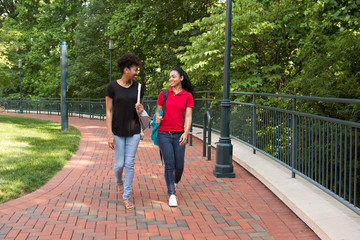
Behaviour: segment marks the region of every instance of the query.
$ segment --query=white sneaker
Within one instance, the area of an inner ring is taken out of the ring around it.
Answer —
[[[178,206],[177,201],[177,199],[175,195],[173,193],[171,196],[170,194],[169,201],[169,206],[172,207],[177,207]]]

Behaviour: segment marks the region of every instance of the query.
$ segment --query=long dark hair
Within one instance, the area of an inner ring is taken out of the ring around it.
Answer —
[[[183,76],[183,81],[181,82],[182,86],[182,88],[191,93],[194,99],[195,99],[195,94],[194,89],[190,81],[190,79],[185,71],[180,67],[174,67],[170,70],[172,71],[174,70],[178,72],[180,76]]]

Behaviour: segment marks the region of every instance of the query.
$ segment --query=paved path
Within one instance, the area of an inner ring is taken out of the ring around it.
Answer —
[[[165,179],[157,147],[152,144],[148,129],[146,139],[140,143],[136,158],[133,191],[135,210],[125,211],[120,195],[116,193],[112,167],[112,153],[105,142],[106,130],[104,121],[74,118],[69,118],[69,123],[79,129],[82,134],[80,148],[64,168],[47,184],[35,192],[18,199],[0,205],[0,239],[136,239],[164,240],[169,239],[245,239],[319,239],[316,235],[267,188],[239,165],[234,163],[235,179],[216,179],[213,174],[215,160],[207,161],[202,155],[202,143],[194,138],[193,146],[187,146],[184,176],[178,187],[179,208],[168,208]],[[24,114],[22,116],[58,121],[61,117],[53,115],[42,115]]]

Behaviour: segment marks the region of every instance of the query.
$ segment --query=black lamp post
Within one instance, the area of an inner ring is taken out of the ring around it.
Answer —
[[[113,44],[113,40],[109,40],[109,44],[110,56],[110,75],[109,82],[113,81],[112,80],[112,58]]]
[[[19,74],[20,80],[20,113],[23,113],[23,109],[22,98],[22,86],[21,77],[22,61],[20,58],[18,61]]]
[[[231,35],[231,24],[232,4],[231,0],[227,0],[226,19],[225,42],[225,60],[224,69],[223,100],[221,104],[222,109],[221,112],[221,117],[222,121],[221,126],[221,134],[218,144],[217,142],[216,161],[214,172],[214,176],[221,178],[235,178],[235,173],[233,172],[232,157],[233,147],[231,143],[230,134],[230,108],[231,104],[229,99],[230,91],[230,75]]]

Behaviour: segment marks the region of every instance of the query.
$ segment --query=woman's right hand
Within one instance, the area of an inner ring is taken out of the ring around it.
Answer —
[[[111,136],[107,138],[108,142],[109,149],[110,147],[113,151],[115,147],[115,140],[114,136]]]
[[[163,119],[163,117],[161,116],[156,116],[155,123],[160,124]]]

